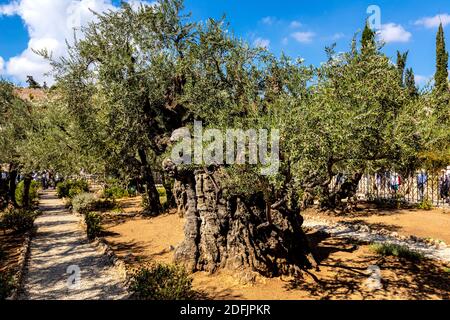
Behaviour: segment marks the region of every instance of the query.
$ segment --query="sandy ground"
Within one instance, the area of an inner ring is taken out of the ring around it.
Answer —
[[[360,245],[347,239],[333,239],[318,233],[310,233],[310,239],[315,245],[315,254],[320,262],[320,271],[304,272],[303,279],[281,278],[261,278],[256,285],[243,285],[237,282],[231,273],[223,272],[212,275],[201,272],[193,275],[195,289],[203,293],[205,298],[216,299],[294,300],[307,299],[450,299],[450,274],[444,271],[444,266],[433,261],[425,260],[416,265],[412,263],[394,258],[381,259],[370,251],[368,245]],[[133,267],[145,262],[154,261],[169,263],[173,261],[173,248],[183,240],[183,232],[184,220],[175,215],[165,215],[152,219],[145,219],[140,217],[111,220],[106,224],[106,240],[110,243],[117,254]],[[373,292],[366,284],[372,272],[367,269],[372,266],[380,267],[382,288]]]
[[[423,238],[431,238],[441,240],[450,245],[450,209],[436,209],[429,211],[411,209],[409,210],[390,210],[380,211],[364,210],[349,217],[339,217],[318,213],[313,210],[309,210],[303,214],[306,217],[317,217],[315,216],[325,217],[333,221],[363,221],[368,224],[371,228],[383,228],[407,236],[414,235]]]
[[[66,210],[61,200],[57,199],[55,192],[45,192],[41,197],[40,208],[44,213],[34,222],[38,228],[37,233],[32,239],[30,255],[27,264],[27,269],[24,281],[24,292],[19,299],[44,300],[85,300],[122,299],[127,296],[126,290],[118,273],[105,256],[98,251],[87,241],[85,233],[80,224],[80,219]],[[81,277],[76,281],[70,282],[71,277],[78,268]],[[68,268],[72,267],[73,271]]]

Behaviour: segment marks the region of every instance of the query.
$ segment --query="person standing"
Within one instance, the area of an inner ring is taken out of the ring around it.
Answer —
[[[421,170],[418,175],[417,179],[417,183],[419,196],[419,201],[423,201],[424,197],[425,188],[428,180],[428,178],[425,170]]]
[[[449,202],[450,186],[450,175],[448,171],[444,169],[442,170],[442,174],[439,180],[439,188],[440,198],[445,202]]]

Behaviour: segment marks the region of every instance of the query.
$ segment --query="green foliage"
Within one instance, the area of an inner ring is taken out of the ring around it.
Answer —
[[[445,269],[444,267],[444,272],[449,273],[450,273],[450,268],[446,267]]]
[[[424,198],[417,206],[418,209],[424,210],[428,210],[428,211],[433,209],[433,204],[431,200],[427,198]]]
[[[129,197],[129,193],[128,190],[119,186],[111,186],[113,187],[109,187],[105,188],[104,193],[104,197],[107,199],[118,199],[122,198]]]
[[[3,228],[13,230],[17,232],[25,232],[33,228],[35,219],[39,213],[37,211],[33,211],[22,209],[8,209],[1,217],[1,223]]]
[[[30,188],[30,201],[33,202],[38,199],[38,193],[40,186],[38,182],[33,180],[31,183]],[[23,205],[24,185],[24,181],[22,181],[17,185],[16,190],[16,199],[17,203],[21,206]]]
[[[436,65],[435,84],[435,88],[439,91],[448,91],[448,57],[449,59],[448,53],[446,50],[445,37],[442,22],[439,27],[438,32],[436,38]]]
[[[411,98],[417,98],[419,95],[415,80],[415,76],[412,68],[408,68],[405,73],[405,85]]]
[[[183,14],[183,2],[175,0],[160,0],[158,6],[144,6],[137,10],[125,3],[116,11],[99,14],[99,18],[83,29],[83,35],[69,49],[68,57],[52,62],[59,88],[52,100],[58,113],[44,113],[45,124],[53,129],[41,135],[57,146],[59,141],[72,151],[61,155],[66,163],[78,158],[87,160],[84,166],[94,172],[119,177],[123,180],[141,177],[144,185],[151,183],[152,169],[161,164],[161,157],[170,153],[169,138],[175,129],[192,126],[192,119],[203,120],[204,126],[222,131],[230,128],[253,129],[279,129],[281,137],[280,154],[282,161],[277,175],[268,177],[257,174],[262,165],[233,166],[228,172],[232,187],[227,191],[250,196],[255,193],[263,193],[266,200],[273,203],[289,197],[290,209],[297,208],[297,194],[318,196],[326,202],[332,180],[339,172],[351,176],[368,170],[375,172],[387,168],[410,173],[427,159],[433,166],[444,163],[450,153],[448,123],[448,98],[425,91],[416,95],[413,72],[406,69],[406,55],[399,54],[398,66],[393,65],[388,57],[379,50],[375,32],[366,23],[359,46],[355,36],[350,52],[336,53],[333,47],[325,49],[329,60],[318,68],[304,65],[303,61],[282,55],[278,57],[265,50],[254,48],[229,32],[225,20],[211,20],[198,24]],[[30,147],[36,144],[27,144],[36,158],[50,161],[61,158],[53,155],[50,160],[42,151]],[[107,192],[111,198],[121,196],[122,190],[114,189]],[[153,194],[144,196],[144,205],[151,208],[148,199],[157,199]],[[50,59],[50,54],[41,53]]]
[[[76,195],[89,192],[89,187],[87,182],[83,180],[68,180],[57,184],[57,193],[59,198],[68,198],[73,199]]]
[[[12,292],[12,291],[15,287],[14,279],[12,273],[7,271],[0,271],[0,301],[8,298]]]
[[[397,53],[397,67],[400,77],[400,85],[404,86],[405,71],[407,60],[407,59],[409,52],[401,53],[398,50]]]
[[[373,244],[370,248],[375,253],[384,257],[393,256],[401,258],[412,261],[419,261],[424,258],[422,254],[418,252],[411,250],[407,247],[394,244]]]
[[[174,265],[154,264],[150,266],[142,268],[134,272],[131,276],[130,290],[133,294],[134,298],[140,300],[189,300],[194,298],[194,292],[192,288],[192,280],[184,268]]]
[[[375,40],[376,33],[371,29],[369,24],[368,21],[367,21],[361,37],[361,43],[362,53],[365,54],[371,54],[375,53],[376,47],[376,38]]]
[[[85,214],[85,221],[87,229],[87,235],[90,240],[94,239],[100,235],[102,231],[102,227],[101,225],[102,219],[100,214],[92,212]]]
[[[79,213],[82,214],[86,214],[92,210],[96,207],[97,200],[94,194],[90,193],[83,193],[76,195],[72,200],[72,207],[74,211]]]
[[[159,196],[160,202],[163,207],[166,205],[167,201],[167,196],[166,189],[163,187],[157,187],[157,189]]]

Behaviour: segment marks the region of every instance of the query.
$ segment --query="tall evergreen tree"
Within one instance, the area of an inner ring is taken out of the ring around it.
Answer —
[[[405,76],[405,70],[409,51],[404,52],[406,53],[400,53],[398,50],[397,52],[397,67],[399,72],[400,78],[400,83],[402,86],[405,85],[404,78],[406,81]]]
[[[443,27],[441,22],[438,31],[436,41],[436,65],[435,84],[435,88],[439,91],[448,90],[448,53],[446,50],[445,39]]]
[[[405,74],[405,87],[407,88],[408,92],[411,97],[417,97],[418,95],[418,91],[415,80],[415,76],[412,68],[407,68]]]
[[[364,29],[362,35],[361,43],[362,49],[361,49],[363,54],[367,54],[374,53],[376,49],[376,40],[375,38],[376,34],[370,27],[368,22],[367,21]]]

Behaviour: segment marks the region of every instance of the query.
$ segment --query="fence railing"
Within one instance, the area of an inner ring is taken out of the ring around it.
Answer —
[[[412,204],[417,204],[427,200],[437,207],[450,207],[450,198],[449,194],[450,184],[450,176],[444,173],[439,174],[431,173],[419,173],[413,176],[405,177],[395,173],[384,173],[380,174],[365,174],[360,181],[357,190],[357,195],[360,200],[380,200],[401,199]],[[345,175],[334,178],[332,189],[338,188],[346,180]]]

